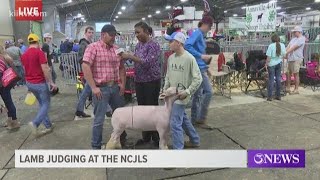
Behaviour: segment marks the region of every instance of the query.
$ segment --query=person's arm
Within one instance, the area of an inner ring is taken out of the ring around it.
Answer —
[[[79,45],[80,47],[79,46],[78,57],[78,62],[81,64],[82,63],[85,50],[88,44],[84,41],[81,41],[81,44]]]
[[[45,78],[48,84],[49,83],[50,85],[54,84],[52,80],[50,68],[48,64],[47,63],[45,64],[41,64],[41,68],[45,77]]]
[[[165,78],[165,81],[163,89],[164,91],[168,89],[170,86],[169,71],[170,71],[169,68],[170,58],[171,60],[170,56],[167,61],[167,70]]]
[[[202,54],[195,49],[194,46],[195,44],[202,35],[200,31],[196,31],[194,32],[193,32],[191,36],[186,41],[185,45],[185,49],[190,53],[197,59],[201,58]]]
[[[93,77],[90,65],[88,62],[84,61],[82,64],[82,68],[84,75],[84,79],[85,77],[86,82],[88,82],[89,86],[93,89],[97,88],[97,87],[93,78]]]
[[[125,68],[124,63],[123,61],[120,62],[119,73],[121,84],[119,84],[120,88],[120,95],[123,95],[124,93],[126,82],[126,72]]]
[[[191,85],[186,89],[186,93],[187,91],[188,95],[190,95],[194,94],[201,84],[203,79],[202,78],[200,70],[195,59],[193,59],[192,62],[191,67],[191,71],[193,79]]]
[[[267,57],[265,65],[267,67],[270,62],[272,54],[272,48],[270,44],[269,46],[266,53]]]
[[[288,50],[287,48],[287,54],[291,53],[299,48],[303,45],[305,44],[305,39],[303,38],[299,38],[296,42],[295,40],[295,44],[291,45],[289,48]]]

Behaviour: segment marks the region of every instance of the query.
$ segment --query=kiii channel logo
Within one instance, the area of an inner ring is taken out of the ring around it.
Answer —
[[[9,11],[11,17],[15,17],[15,20],[20,21],[40,21],[46,16],[46,12],[43,12],[42,9],[42,0],[15,0],[15,8],[13,12],[11,11]]]
[[[305,166],[305,150],[248,150],[248,167],[251,168],[304,168]]]

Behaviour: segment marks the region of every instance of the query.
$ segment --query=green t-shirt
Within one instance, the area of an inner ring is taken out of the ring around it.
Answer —
[[[269,67],[274,66],[280,63],[281,63],[283,58],[286,53],[286,49],[284,44],[282,43],[280,43],[281,48],[281,52],[280,56],[277,56],[276,53],[276,43],[271,43],[273,44],[270,44],[267,50],[266,54],[269,58],[270,57]]]
[[[187,92],[188,92],[189,96],[185,99],[182,101],[178,100],[174,103],[181,104],[187,104],[191,97],[199,87],[202,82],[202,78],[201,73],[195,58],[188,52],[186,51],[185,50],[183,54],[179,56],[175,53],[171,55],[168,59],[167,68],[167,73],[165,79],[165,83],[164,88],[165,90],[169,88],[170,87],[177,87],[179,83],[185,86]],[[181,88],[180,86],[180,90],[184,90]]]

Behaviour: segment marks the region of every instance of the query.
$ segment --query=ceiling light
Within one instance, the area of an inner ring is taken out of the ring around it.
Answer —
[[[279,7],[276,7],[277,10],[281,10],[283,8]]]
[[[149,18],[151,18],[153,16],[149,14],[148,17]]]
[[[160,14],[160,10],[158,10],[157,9],[156,14]]]
[[[272,0],[268,3],[272,3],[277,2],[277,0]]]
[[[68,0],[67,3],[71,3],[72,1],[73,0]]]
[[[78,13],[77,17],[79,18],[83,15],[81,13]]]
[[[121,15],[122,13],[123,12],[119,11],[118,14]]]
[[[145,18],[145,17],[143,17],[142,19],[144,22]]]
[[[82,21],[85,23],[86,23],[86,20]]]
[[[238,15],[237,14],[233,14],[233,17],[237,17]]]
[[[306,10],[311,10],[311,8],[309,7],[307,7]]]
[[[164,8],[169,9],[171,9],[171,7],[172,6],[168,5]]]
[[[119,16],[115,16],[115,18],[119,18]]]
[[[320,2],[320,0],[315,0],[316,3]]]
[[[225,13],[229,12],[225,10],[224,13]]]
[[[189,0],[180,0],[181,2],[185,2]]]
[[[81,17],[81,20],[84,20],[84,17]]]
[[[113,19],[113,21],[116,21],[116,19]]]
[[[246,7],[244,6],[242,7],[240,8],[242,9],[246,9]]]
[[[126,6],[122,6],[121,9],[124,10],[126,9]]]

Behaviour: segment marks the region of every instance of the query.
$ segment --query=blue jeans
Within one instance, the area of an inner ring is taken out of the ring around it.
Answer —
[[[281,83],[281,63],[278,63],[280,64],[274,66],[268,67],[269,82],[268,83],[268,98],[271,98],[272,96],[274,85],[274,81],[276,81],[276,97],[280,97]]]
[[[209,78],[206,71],[205,72],[201,72],[201,73],[203,80],[200,86],[193,96],[192,102],[191,113],[191,120],[193,123],[200,120],[201,121],[202,121],[206,120],[208,112],[209,105],[212,97],[212,89]]]
[[[0,90],[0,94],[2,98],[4,103],[5,103],[5,107],[6,107],[8,111],[7,115],[13,119],[11,120],[15,120],[17,119],[16,114],[16,108],[13,102],[11,94],[11,88],[5,87],[1,87]]]
[[[114,85],[112,86],[108,86],[100,87],[100,89],[102,93],[102,99],[98,100],[96,96],[93,95],[94,111],[94,118],[92,130],[92,139],[91,144],[93,149],[101,149],[101,145],[103,128],[104,121],[108,106],[108,102],[110,102],[112,107],[114,110],[119,107],[123,106],[121,98],[119,92],[119,87],[118,85]]]
[[[76,111],[83,112],[84,110],[86,101],[92,93],[92,91],[90,85],[87,83],[86,83],[79,98],[79,101],[77,105]],[[107,108],[107,112],[112,112],[112,110],[108,102]]]
[[[185,105],[182,105],[174,103],[172,109],[170,119],[170,125],[172,140],[173,145],[173,149],[183,149],[184,147],[184,130],[190,139],[190,143],[198,145],[200,144],[200,138],[198,134],[192,124],[190,120],[189,120],[185,111]]]
[[[50,92],[47,83],[36,84],[28,83],[27,81],[27,84],[28,90],[34,94],[39,103],[39,110],[36,116],[33,121],[33,123],[37,128],[42,122],[46,128],[50,128],[52,125],[48,115],[50,106]]]

